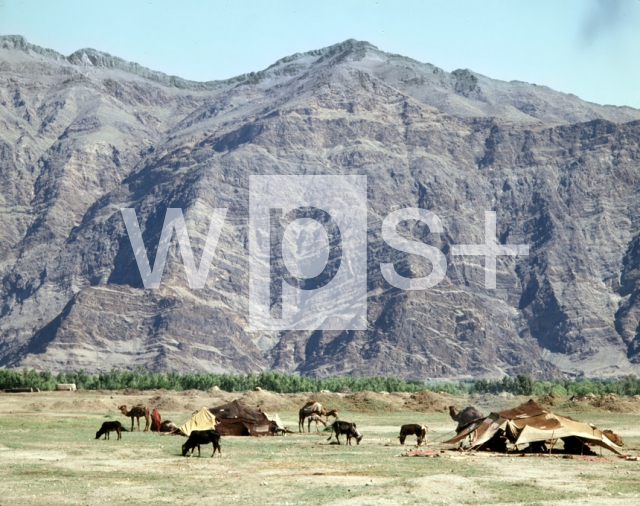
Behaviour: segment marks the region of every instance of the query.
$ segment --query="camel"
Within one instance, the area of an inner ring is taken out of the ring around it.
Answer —
[[[319,433],[318,427],[318,423],[324,424],[322,425],[326,427],[326,424],[318,414],[312,414],[307,418],[308,426],[308,431],[310,434],[310,426],[312,422],[315,422],[316,432]]]
[[[457,412],[454,406],[449,406],[449,413],[452,419],[458,422],[458,425],[456,429],[456,433],[459,433],[465,428],[475,421],[479,419],[484,418],[484,415],[478,410],[475,407],[469,406],[459,412]]]
[[[610,441],[618,446],[624,446],[622,439],[619,435],[610,430],[606,430],[602,431],[603,435],[607,437]]]
[[[172,421],[168,420],[161,421],[159,433],[160,432],[164,433],[167,432],[174,432],[178,430],[178,428]]]
[[[299,432],[304,432],[304,420],[308,417],[314,414],[328,418],[330,415],[336,419],[337,419],[338,409],[333,409],[327,412],[327,410],[319,403],[313,400],[306,403],[299,411]]]
[[[140,431],[140,417],[144,417],[146,421],[144,432],[148,431],[149,427],[149,410],[146,406],[142,405],[137,405],[132,407],[130,411],[127,410],[126,405],[118,406],[118,408],[123,415],[131,418],[131,432],[134,428],[134,417],[136,418],[138,426],[138,431]]]

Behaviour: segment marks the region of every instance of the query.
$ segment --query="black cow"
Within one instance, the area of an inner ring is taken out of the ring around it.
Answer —
[[[340,434],[345,434],[347,439],[347,445],[351,445],[351,438],[356,438],[358,446],[363,437],[357,430],[356,424],[344,421],[337,420],[331,425],[332,433],[328,439],[328,441],[332,439],[334,432],[336,437],[338,444],[340,444],[339,437]]]
[[[99,439],[103,434],[105,437],[105,439],[109,439],[109,433],[112,431],[117,431],[117,440],[121,440],[121,431],[128,431],[123,427],[119,421],[108,421],[103,423],[101,427],[96,433],[95,439]]]
[[[417,438],[417,445],[420,446],[427,438],[428,431],[428,427],[418,424],[406,424],[401,426],[399,438],[401,444],[404,445],[407,436],[411,435],[415,435]]]
[[[213,449],[212,458],[217,450],[221,458],[220,434],[217,430],[211,429],[202,431],[196,430],[192,431],[186,443],[182,445],[182,456],[185,456],[190,449],[193,456],[193,450],[197,447],[199,452],[198,456],[200,457],[200,445],[204,445],[212,443]]]

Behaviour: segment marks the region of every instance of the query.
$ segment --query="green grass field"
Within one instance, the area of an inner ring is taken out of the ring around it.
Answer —
[[[365,438],[359,446],[331,445],[326,440],[329,434],[255,438],[222,438],[222,458],[210,458],[212,446],[203,447],[202,457],[182,458],[179,452],[185,438],[140,432],[124,433],[120,442],[113,433],[109,441],[95,440],[95,433],[103,421],[116,418],[128,427],[128,420],[114,411],[106,413],[25,409],[21,403],[3,395],[0,404],[0,505],[22,504],[194,504],[206,501],[215,504],[532,504],[640,504],[640,463],[613,458],[613,462],[593,462],[556,458],[528,458],[478,453],[471,455],[449,452],[426,458],[402,456],[415,440],[412,436],[404,449],[396,438],[402,423],[426,423],[430,428],[430,442],[454,429],[448,415],[404,412],[367,413],[341,412],[341,419],[356,421]],[[638,453],[640,438],[634,415],[600,413],[589,415],[589,422],[619,431],[631,453]],[[289,427],[297,426],[297,413],[285,412],[279,415]],[[174,421],[185,420],[190,412],[165,414]],[[428,448],[448,448],[432,441]]]

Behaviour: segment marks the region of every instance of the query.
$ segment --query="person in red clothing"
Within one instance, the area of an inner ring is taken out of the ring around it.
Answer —
[[[161,416],[157,409],[154,408],[151,416],[152,420],[151,427],[151,431],[155,431],[160,432],[161,424]]]

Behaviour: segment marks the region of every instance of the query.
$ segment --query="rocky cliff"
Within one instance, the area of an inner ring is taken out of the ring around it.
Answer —
[[[343,374],[382,374],[414,378],[492,376],[522,372],[547,377],[568,373],[606,376],[640,372],[640,110],[592,104],[542,86],[493,80],[468,70],[449,72],[351,40],[328,48],[283,58],[267,69],[225,81],[197,83],[169,76],[88,48],[66,57],[11,35],[0,40],[0,366],[97,371],[141,365],[155,370],[250,371],[273,369],[316,376]],[[248,238],[249,174],[350,174],[368,177],[368,330],[253,332],[248,322],[249,253]],[[145,291],[119,209],[134,207],[152,262],[167,207],[182,207],[196,259],[200,258],[213,208],[229,208],[204,291],[189,289],[177,245],[171,245],[160,289]],[[429,261],[391,249],[381,238],[381,221],[391,212],[408,206],[432,210],[441,218],[445,233],[435,235],[417,221],[400,224],[400,235],[438,247],[447,257],[447,276],[436,288],[404,292],[389,285],[380,274],[380,263],[390,262],[406,277],[424,276],[432,270]],[[484,211],[497,212],[497,235],[502,244],[530,244],[530,256],[498,258],[496,290],[484,288],[483,258],[452,256],[451,245],[484,243]]]

